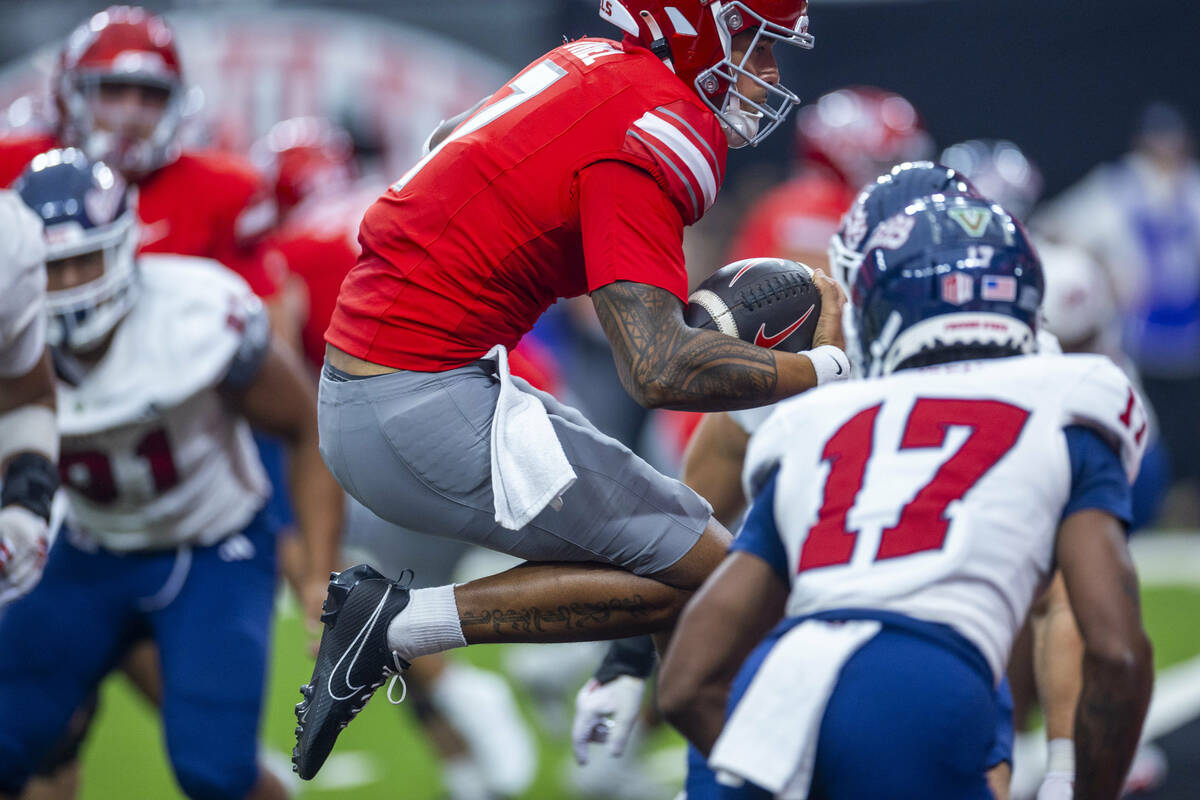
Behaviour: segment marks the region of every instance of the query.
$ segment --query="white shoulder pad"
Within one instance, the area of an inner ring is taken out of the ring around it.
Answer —
[[[773,412],[775,408],[775,404],[725,412],[730,419],[748,434],[752,435],[757,431]]]
[[[222,379],[241,341],[247,317],[261,310],[261,302],[240,276],[214,260],[179,256],[146,257],[141,260],[147,300],[155,300],[148,310],[146,336],[162,336],[164,347],[158,352],[165,360],[161,364],[175,366],[170,378],[157,388],[159,404],[174,405],[203,388],[213,386]]]
[[[1123,371],[1104,355],[1070,355],[1063,357],[1065,361],[1075,363],[1076,367],[1073,371],[1079,377],[1067,390],[1062,399],[1062,426],[1083,425],[1097,431],[1118,453],[1130,483],[1136,479],[1148,436],[1148,419],[1144,402]]]
[[[9,377],[26,373],[42,354],[45,339],[44,300],[46,287],[45,254],[41,220],[27,207],[17,194],[11,191],[0,190],[0,287],[4,287],[0,294],[0,376]]]
[[[1056,335],[1040,325],[1036,335],[1036,352],[1045,355],[1061,355],[1063,352],[1060,341]]]
[[[240,343],[247,318],[261,309],[261,303],[239,276],[213,260],[187,257],[150,255],[139,258],[142,291],[130,313],[119,325],[108,353],[77,387],[60,386],[60,427],[65,434],[80,434],[102,430],[138,419],[153,409],[173,407],[204,390],[213,388],[222,380]]]
[[[778,467],[787,447],[793,425],[795,403],[790,400],[786,400],[766,408],[772,411],[754,430],[747,430],[751,434],[742,468],[742,485],[745,498],[753,499],[761,489],[774,469]]]

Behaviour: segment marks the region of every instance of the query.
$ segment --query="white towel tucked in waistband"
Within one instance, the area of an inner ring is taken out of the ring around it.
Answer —
[[[766,657],[715,744],[708,763],[717,772],[720,783],[739,786],[741,780],[749,781],[785,800],[806,800],[814,768],[819,732],[825,710],[844,663],[882,627],[879,622],[869,620],[841,622],[807,620],[785,634]]]
[[[567,459],[542,402],[535,396],[521,390],[513,381],[509,371],[507,352],[503,345],[495,345],[484,358],[496,361],[500,390],[491,430],[491,471],[496,521],[506,529],[515,530],[522,528],[548,506],[553,505],[556,510],[562,507],[561,495],[575,482],[577,476]]]

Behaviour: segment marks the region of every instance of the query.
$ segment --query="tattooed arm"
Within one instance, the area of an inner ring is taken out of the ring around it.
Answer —
[[[1057,556],[1084,643],[1083,682],[1075,718],[1076,773],[1074,794],[1075,800],[1117,799],[1136,749],[1150,697],[1153,679],[1152,649],[1142,626],[1137,580],[1120,523],[1113,516],[1095,509],[1085,509],[1066,517],[1059,529]]]
[[[658,703],[666,719],[703,753],[708,754],[723,725],[730,684],[750,652],[783,616],[788,588],[776,571],[761,558],[745,552],[734,552],[724,561],[685,607],[663,660],[658,683]]]
[[[671,292],[649,285],[620,280],[593,291],[591,297],[610,345],[623,387],[641,406],[696,411],[714,411],[753,407],[774,402],[816,386],[816,375],[810,360],[805,356],[768,350],[717,332],[689,327],[683,320],[683,306]],[[844,348],[840,325],[844,296],[834,282],[818,271],[817,281],[822,294],[822,310],[814,345],[833,344]]]

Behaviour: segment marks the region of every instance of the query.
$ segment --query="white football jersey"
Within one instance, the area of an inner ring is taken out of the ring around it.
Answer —
[[[185,543],[210,544],[245,527],[268,497],[269,486],[248,425],[216,389],[245,345],[247,325],[263,313],[261,304],[241,278],[214,261],[190,257],[153,255],[140,257],[141,293],[127,317],[119,324],[107,353],[75,386],[59,381],[58,418],[62,438],[60,470],[69,500],[68,523],[107,548],[122,551],[166,548]]]
[[[0,377],[14,377],[26,374],[41,358],[45,348],[46,329],[44,303],[46,287],[45,252],[41,220],[29,209],[15,192],[0,189],[0,320]]]
[[[788,617],[845,608],[885,610],[951,626],[979,647],[999,680],[1014,637],[1051,568],[1056,531],[1071,490],[1071,469],[1064,427],[1079,424],[1093,429],[1119,453],[1128,480],[1135,478],[1146,436],[1145,410],[1125,375],[1105,357],[1090,355],[1041,355],[959,363],[900,372],[886,378],[832,385],[783,402],[750,441],[743,475],[748,497],[777,468],[774,517],[791,577]]]

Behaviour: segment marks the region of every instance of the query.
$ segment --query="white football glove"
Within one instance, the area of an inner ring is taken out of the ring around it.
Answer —
[[[1047,772],[1037,793],[1036,800],[1073,800],[1073,774],[1065,772]]]
[[[29,592],[39,580],[45,563],[48,546],[49,526],[43,518],[20,505],[13,504],[0,509],[0,604],[6,603]]]
[[[572,743],[577,762],[581,765],[587,764],[589,743],[607,743],[610,756],[618,757],[623,753],[639,713],[645,684],[644,679],[626,675],[622,675],[602,685],[595,679],[589,680],[580,690],[576,697],[575,712],[572,728]]]

